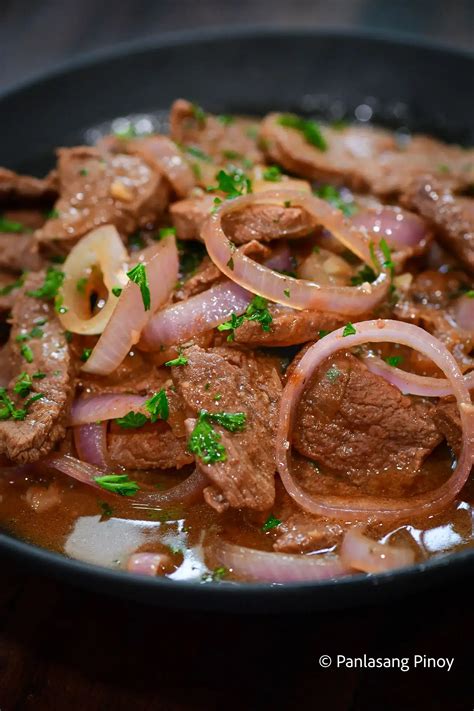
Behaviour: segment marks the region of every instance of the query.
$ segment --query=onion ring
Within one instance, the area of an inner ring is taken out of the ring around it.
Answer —
[[[118,299],[111,291],[113,287],[124,287],[127,282],[126,274],[128,259],[128,254],[116,229],[113,225],[106,225],[98,228],[89,233],[77,242],[67,257],[62,268],[66,278],[59,293],[64,308],[59,311],[58,316],[64,328],[74,333],[85,335],[99,334],[103,332],[118,303]],[[89,277],[94,266],[99,266],[102,273],[103,282],[108,291],[108,298],[103,308],[96,315],[90,316],[88,300],[77,288],[79,280]]]
[[[355,334],[343,337],[343,327],[329,334],[310,347],[292,372],[284,390],[281,402],[276,448],[277,467],[286,490],[301,508],[311,513],[338,519],[353,520],[370,517],[380,520],[391,520],[408,516],[433,514],[441,510],[453,500],[467,480],[474,460],[474,408],[460,369],[453,356],[440,341],[415,325],[391,320],[372,320],[354,324]],[[432,359],[449,380],[460,411],[462,431],[462,445],[457,465],[449,480],[435,490],[415,496],[408,500],[359,496],[348,501],[346,497],[336,496],[313,497],[302,489],[294,480],[290,472],[289,458],[290,450],[289,436],[297,403],[308,380],[325,359],[343,348],[349,349],[367,342],[388,342],[399,343],[415,349]]]
[[[153,135],[145,137],[132,139],[128,144],[129,149],[140,154],[150,161],[155,163],[163,174],[167,179],[178,197],[185,198],[196,183],[192,169],[175,143],[169,137],[162,135]]]
[[[80,425],[84,425],[123,417],[131,411],[139,411],[144,405],[147,399],[146,397],[132,394],[112,393],[77,399],[73,402],[69,424],[76,427]]]
[[[168,236],[142,253],[141,260],[146,268],[151,300],[150,310],[145,311],[139,286],[130,280],[119,297],[117,306],[105,329],[87,361],[82,367],[85,372],[102,375],[108,375],[118,367],[134,344],[138,342],[143,329],[153,314],[168,298],[176,283],[178,276],[178,253],[174,236]]]
[[[294,278],[274,271],[242,254],[225,235],[222,226],[222,220],[227,215],[252,204],[283,204],[288,203],[306,210],[322,225],[338,238],[344,245],[366,263],[373,266],[368,235],[350,223],[341,212],[322,199],[302,192],[281,190],[248,195],[226,201],[207,219],[202,228],[201,235],[211,259],[226,276],[241,286],[274,302],[302,310],[307,309],[327,310],[354,316],[369,312],[379,304],[388,292],[390,279],[386,266],[372,284],[367,283],[357,286],[321,286],[314,282]]]
[[[354,527],[346,532],[341,545],[340,554],[341,561],[350,568],[368,573],[379,573],[413,564],[415,560],[415,553],[413,549],[406,547],[394,546],[376,541],[366,536],[358,528]]]
[[[443,397],[448,395],[452,395],[452,388],[449,381],[445,379],[419,375],[405,371],[390,365],[377,356],[371,355],[362,356],[363,362],[370,371],[382,377],[399,389],[402,393],[427,397]],[[470,390],[474,389],[474,370],[463,376],[466,387]]]
[[[78,455],[81,460],[99,467],[103,467],[106,465],[107,451],[107,426],[105,422],[98,424],[94,422],[90,424],[84,424],[78,427],[74,427],[74,442]]]

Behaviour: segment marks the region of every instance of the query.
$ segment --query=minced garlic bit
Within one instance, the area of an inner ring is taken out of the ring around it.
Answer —
[[[131,202],[133,199],[133,195],[131,191],[119,180],[115,180],[110,187],[110,193],[113,198],[126,202]]]

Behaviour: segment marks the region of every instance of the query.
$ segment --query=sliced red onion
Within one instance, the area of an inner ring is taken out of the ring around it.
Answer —
[[[110,394],[105,394],[84,398],[79,398],[75,400],[72,406],[71,411],[70,425],[75,426],[105,421],[122,417],[131,411],[139,411],[143,406],[147,399],[146,397],[137,395],[129,394],[114,393]]]
[[[84,424],[73,429],[74,435],[74,442],[78,455],[81,460],[99,467],[105,467],[107,454],[107,426],[105,422],[98,424],[94,422],[90,424]]]
[[[139,286],[130,280],[118,299],[118,303],[100,338],[82,369],[86,372],[102,375],[106,375],[114,371],[126,356],[132,346],[138,342],[142,331],[155,311],[167,300],[175,285],[178,277],[178,254],[174,236],[168,236],[142,253],[141,260],[145,266],[150,291],[151,303],[150,311],[145,310]]]
[[[164,345],[171,345],[184,342],[194,336],[209,330],[228,320],[232,313],[241,314],[246,310],[252,298],[252,294],[230,281],[226,280],[195,296],[161,310],[152,318],[144,329],[140,343],[140,348],[151,350],[157,349]]]
[[[183,198],[187,196],[190,191],[195,185],[195,178],[190,166],[175,143],[169,137],[162,135],[154,135],[141,138],[137,138],[130,142],[129,146],[135,150],[137,150],[150,160],[156,163],[161,171],[171,184],[178,197]]]
[[[172,504],[191,504],[200,499],[203,490],[209,483],[207,477],[196,468],[189,477],[175,486],[160,493],[156,489],[141,487],[133,497],[133,504],[143,507],[160,507]],[[53,468],[82,483],[104,491],[95,480],[96,477],[104,476],[107,471],[68,455],[53,454],[45,458],[41,463],[49,468]],[[112,496],[119,496],[110,492],[106,492]]]
[[[407,547],[399,547],[378,542],[368,537],[355,527],[347,531],[341,544],[340,557],[342,562],[350,568],[368,573],[379,573],[411,565],[415,562],[415,551]]]
[[[419,216],[395,206],[382,206],[358,211],[351,219],[352,223],[359,228],[365,229],[372,237],[385,238],[389,246],[399,250],[416,247],[423,247],[428,241],[430,234],[426,224]]]
[[[286,490],[301,508],[311,513],[337,519],[358,520],[373,517],[379,520],[391,520],[407,516],[424,516],[433,514],[441,510],[455,498],[467,480],[474,460],[474,410],[468,390],[457,362],[441,341],[415,325],[397,321],[381,319],[354,323],[355,334],[344,336],[344,328],[339,329],[321,339],[308,349],[291,374],[284,389],[281,401],[276,447],[277,467]],[[325,360],[341,349],[347,350],[368,342],[385,342],[398,343],[417,350],[433,361],[444,374],[450,383],[460,411],[462,434],[462,445],[457,465],[449,479],[437,489],[405,499],[363,496],[346,497],[338,496],[313,496],[300,487],[291,474],[290,435],[297,405],[305,387],[312,375]]]
[[[468,332],[474,333],[474,298],[470,296],[464,295],[458,298],[454,307],[454,318],[458,327]]]
[[[224,202],[215,213],[207,219],[201,231],[209,255],[218,268],[229,278],[241,286],[272,301],[299,309],[317,309],[352,315],[367,313],[377,306],[387,294],[389,287],[389,277],[386,267],[372,284],[367,283],[357,286],[321,286],[314,282],[295,278],[273,271],[266,266],[258,263],[238,251],[226,236],[222,227],[222,221],[225,216],[252,204],[274,204],[283,205],[288,202],[305,210],[367,264],[371,264],[370,243],[368,236],[349,222],[340,210],[333,208],[328,202],[303,192],[281,190],[248,195]]]
[[[363,362],[371,372],[382,377],[396,387],[404,394],[408,394],[429,397],[443,397],[452,394],[452,387],[449,381],[443,378],[438,378],[414,374],[389,365],[380,358],[372,355],[367,355],[362,358]],[[474,371],[464,375],[464,380],[466,387],[470,390],[474,389]]]
[[[145,575],[154,577],[159,574],[163,574],[166,570],[170,568],[171,560],[167,554],[145,553],[140,553],[132,554],[128,560],[127,565],[127,571],[140,575]]]
[[[267,552],[226,543],[220,543],[210,548],[208,556],[225,567],[231,572],[246,579],[272,583],[281,583],[303,581],[316,581],[336,578],[350,573],[352,571],[338,558],[331,555],[313,555],[291,554]]]

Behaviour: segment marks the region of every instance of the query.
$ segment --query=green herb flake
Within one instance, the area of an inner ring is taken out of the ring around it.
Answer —
[[[389,356],[384,359],[386,363],[392,367],[398,367],[398,365],[402,362],[403,358],[402,356]]]
[[[323,338],[331,333],[331,331],[329,330],[323,330],[325,329],[318,331],[318,336],[320,339]]]
[[[312,120],[304,119],[294,114],[283,114],[278,119],[278,123],[282,126],[298,130],[304,137],[307,142],[322,151],[326,151],[328,147],[319,125],[316,121]]]
[[[207,154],[197,147],[193,146],[184,146],[184,150],[189,154],[198,159],[205,162],[212,163],[212,158]]]
[[[270,514],[270,515],[263,525],[262,530],[263,532],[267,532],[279,526],[282,522],[272,514]]]
[[[183,366],[188,364],[188,360],[184,355],[180,354],[177,358],[165,362],[165,366],[173,367],[174,366]]]
[[[193,103],[192,106],[192,113],[198,124],[201,128],[205,126],[206,122],[206,112],[197,103]]]
[[[169,402],[165,390],[163,389],[157,392],[145,402],[145,408],[150,414],[150,418],[152,423],[156,422],[158,419],[167,420],[169,416]]]
[[[232,256],[231,256],[226,264],[226,265],[230,270],[234,270],[234,261]]]
[[[260,323],[263,331],[268,332],[273,319],[268,308],[268,301],[263,297],[256,295],[254,297],[243,315],[238,316],[234,313],[231,314],[231,318],[217,327],[219,331],[231,331],[227,338],[229,342],[234,341],[234,331],[243,324],[244,320],[252,321],[256,321]]]
[[[291,202],[290,200],[286,200],[285,202],[284,200],[284,207],[286,208],[290,208],[291,206]]]
[[[247,418],[246,414],[242,412],[234,413],[229,413],[223,412],[213,413],[201,410],[201,413],[206,413],[209,420],[220,425],[229,431],[234,432],[239,432],[244,430]]]
[[[88,277],[83,277],[79,279],[78,279],[76,283],[76,290],[81,294],[85,294],[86,290],[86,286],[88,282]]]
[[[118,425],[124,429],[134,429],[142,427],[148,423],[148,418],[142,413],[131,411],[124,416],[115,420]]]
[[[271,182],[277,182],[281,181],[282,176],[282,172],[278,165],[273,165],[266,168],[263,172],[263,180]]]
[[[55,208],[53,208],[45,213],[45,217],[48,219],[57,219],[61,216],[60,215],[59,211]]]
[[[71,331],[67,330],[64,333],[65,338],[68,343],[72,342],[73,338],[73,334]]]
[[[31,230],[26,229],[22,223],[16,221],[10,220],[0,215],[0,233],[19,233],[26,232]]]
[[[41,298],[47,300],[52,300],[56,298],[64,280],[65,276],[63,272],[51,267],[50,266],[47,270],[44,281],[42,286],[37,289],[26,291],[27,295],[36,298]]]
[[[13,282],[1,288],[0,289],[0,296],[4,296],[8,295],[14,290],[19,288],[23,285],[24,281],[24,277],[20,277],[20,278]]]
[[[33,377],[31,378],[40,380],[45,378],[47,375],[47,374],[43,372],[38,371],[31,376]]]
[[[325,376],[328,381],[332,383],[336,381],[339,377],[341,374],[340,370],[335,366],[331,366],[327,371]]]
[[[290,296],[290,291],[289,289],[285,289],[283,293],[284,293],[284,294],[288,299]]]
[[[80,360],[83,362],[86,362],[89,358],[91,354],[93,349],[91,348],[84,348],[80,356]]]
[[[146,270],[144,264],[140,263],[126,273],[130,280],[139,286],[145,311],[151,310],[151,299],[150,292]]]
[[[159,239],[163,239],[169,236],[175,236],[176,234],[176,228],[171,226],[167,226],[169,227],[164,227],[160,228],[158,233],[159,237]]]
[[[327,184],[318,187],[314,192],[316,196],[327,201],[334,207],[342,211],[346,217],[351,217],[357,210],[355,203],[353,201],[349,202],[343,199],[339,191],[334,186]]]
[[[13,388],[13,392],[17,394],[23,398],[27,396],[30,392],[33,385],[32,379],[30,375],[23,371],[18,377]]]
[[[94,477],[95,482],[101,487],[106,490],[119,495],[129,497],[135,495],[140,488],[137,482],[130,480],[127,474],[120,475],[116,474],[112,474],[96,477]]]
[[[13,402],[7,394],[6,389],[2,387],[0,390],[0,420],[7,420],[11,419],[16,420],[24,420],[26,417],[28,409],[34,402],[42,398],[43,394],[39,393],[33,396],[25,403],[23,408],[20,409],[16,408]]]
[[[356,275],[351,277],[351,284],[355,286],[357,285],[361,285],[364,283],[372,283],[377,277],[377,276],[373,269],[369,265],[364,265],[357,273]]]
[[[394,268],[394,263],[393,263],[391,250],[384,237],[380,241],[379,245],[385,260],[382,265],[391,271],[393,276]]]
[[[113,295],[118,298],[121,294],[123,290],[122,287],[113,287],[111,290]]]
[[[207,187],[207,191],[210,192],[218,190],[226,194],[226,199],[232,199],[244,194],[248,194],[252,192],[252,185],[251,181],[242,170],[235,168],[227,172],[221,169],[216,175],[217,185]]]
[[[89,170],[85,168],[81,168],[79,171],[79,174],[82,176],[88,176],[89,172]]]
[[[450,167],[446,164],[439,164],[437,168],[440,173],[446,174],[450,173]]]
[[[27,346],[26,344],[21,347],[20,352],[23,357],[26,361],[28,363],[32,363],[34,359],[33,353],[31,349],[28,345]]]
[[[229,573],[228,569],[224,566],[218,566],[211,571],[203,574],[201,578],[202,582],[219,582]]]
[[[356,330],[352,323],[349,322],[344,328],[343,331],[343,337],[345,337],[356,334]]]
[[[225,114],[221,114],[216,116],[217,120],[223,125],[226,126],[230,125],[235,122],[235,117],[231,115]]]
[[[145,242],[140,232],[137,231],[128,236],[128,246],[133,249],[138,250],[145,248]]]
[[[111,506],[106,502],[102,501],[98,501],[99,508],[101,512],[101,516],[100,520],[107,520],[111,518],[114,514],[114,512]]]
[[[474,299],[474,289],[472,290],[470,290],[465,293],[465,296],[468,298]]]
[[[201,410],[194,428],[188,440],[188,450],[200,458],[206,464],[214,463],[220,461],[226,461],[227,457],[225,449],[221,443],[221,437],[219,433],[215,431],[211,424],[210,424],[207,411]]]

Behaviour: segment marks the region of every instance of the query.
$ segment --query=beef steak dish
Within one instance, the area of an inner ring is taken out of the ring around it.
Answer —
[[[178,98],[170,108],[169,134],[142,134],[131,120],[122,132],[102,136],[94,146],[58,147],[56,165],[43,179],[0,168],[0,312],[2,320],[0,362],[0,526],[10,534],[73,558],[138,574],[209,583],[318,581],[363,573],[370,575],[406,566],[473,545],[474,388],[474,149],[448,144],[427,135],[404,136],[366,123],[330,124],[278,111],[261,118],[211,114],[192,102]]]

